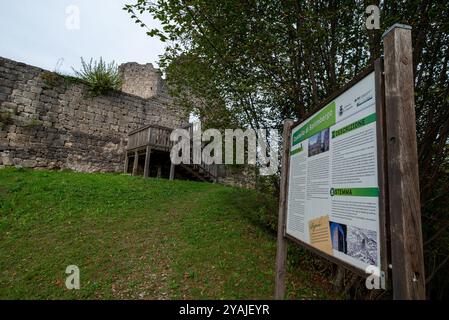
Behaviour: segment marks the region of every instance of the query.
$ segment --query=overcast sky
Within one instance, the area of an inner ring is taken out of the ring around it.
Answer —
[[[97,59],[101,56],[107,61],[115,61],[120,64],[126,62],[152,63],[157,67],[158,56],[164,52],[164,44],[157,39],[147,36],[144,29],[133,22],[126,11],[122,10],[123,5],[133,3],[137,0],[7,0],[1,0],[0,5],[0,56],[19,61],[53,71],[71,73],[71,67],[79,68],[81,56],[87,59],[92,58]],[[157,26],[156,22],[147,17],[143,20],[150,26]],[[79,11],[79,30],[77,26],[76,11]]]

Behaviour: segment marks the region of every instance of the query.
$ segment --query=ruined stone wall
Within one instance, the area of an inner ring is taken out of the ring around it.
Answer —
[[[254,189],[256,188],[256,178],[257,180],[256,171],[257,169],[253,166],[249,165],[233,166],[228,166],[224,165],[226,166],[222,166],[217,181],[218,183],[230,186],[243,188]]]
[[[152,64],[150,63],[143,65],[133,62],[122,64],[119,68],[123,82],[122,84],[121,91],[148,99],[157,95],[163,94],[163,81],[161,75],[158,70],[154,68]]]
[[[174,128],[186,125],[189,117],[173,106],[170,97],[160,91],[149,99],[118,91],[95,97],[91,96],[86,85],[72,81],[39,68],[0,57],[0,165],[20,165],[27,167],[64,168],[87,172],[115,172],[123,170],[124,153],[127,142],[127,133],[144,125],[156,124]]]

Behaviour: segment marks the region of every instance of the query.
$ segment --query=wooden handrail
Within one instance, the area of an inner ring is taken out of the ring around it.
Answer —
[[[131,150],[149,145],[149,146],[165,150],[170,150],[173,144],[170,140],[170,135],[173,129],[157,125],[149,125],[138,129],[131,131],[128,136],[128,143],[127,150]]]

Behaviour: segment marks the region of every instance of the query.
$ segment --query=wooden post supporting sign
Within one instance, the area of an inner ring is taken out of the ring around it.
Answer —
[[[385,101],[388,166],[388,172],[391,246],[393,295],[395,299],[425,299],[425,281],[423,257],[420,200],[415,111],[414,94],[414,82],[411,28],[410,26],[396,24],[384,33],[383,39],[384,45]]]
[[[290,140],[293,121],[291,120],[285,120],[283,130],[283,149],[282,170],[280,182],[280,193],[279,208],[278,223],[277,242],[276,265],[275,294],[275,299],[279,300],[284,298],[286,289],[285,283],[287,258],[287,241],[284,234],[285,230],[285,222],[287,205],[288,178],[290,155]]]

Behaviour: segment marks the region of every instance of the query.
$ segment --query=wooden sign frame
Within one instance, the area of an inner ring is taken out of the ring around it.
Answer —
[[[381,58],[371,64],[346,85],[338,90],[303,118],[307,119],[313,115],[374,71],[375,80],[377,149],[379,204],[380,264],[382,275],[386,278],[390,269],[392,269],[394,299],[425,299],[425,292],[421,229],[416,141],[416,129],[414,107],[413,72],[409,73],[412,66],[411,37],[410,26],[394,25],[384,35],[386,66]],[[285,287],[287,248],[287,239],[306,248],[320,256],[349,270],[363,277],[369,276],[364,271],[322,251],[286,233],[286,216],[288,205],[288,195],[291,139],[292,129],[304,121],[295,122],[288,120],[284,121],[282,173],[281,173],[276,264],[276,280],[275,299],[282,299],[285,295]],[[405,196],[410,193],[415,196],[414,201],[405,203],[399,196]],[[411,162],[405,168],[399,161]],[[396,188],[392,199],[391,187]],[[395,209],[392,216],[389,210]]]

